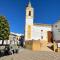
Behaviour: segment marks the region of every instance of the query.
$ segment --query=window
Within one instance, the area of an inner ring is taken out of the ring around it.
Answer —
[[[40,31],[43,32],[43,30]]]
[[[43,39],[43,36],[41,36],[41,39]]]
[[[57,25],[54,26],[57,28]]]
[[[31,11],[29,11],[29,16],[31,16]]]

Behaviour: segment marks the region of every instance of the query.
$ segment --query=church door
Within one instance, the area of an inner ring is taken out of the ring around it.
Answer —
[[[51,31],[46,32],[48,33],[48,42],[52,42],[53,44],[53,35]]]

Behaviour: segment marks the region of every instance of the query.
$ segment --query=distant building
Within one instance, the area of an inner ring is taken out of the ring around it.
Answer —
[[[20,37],[25,35],[21,34],[15,33],[14,32],[10,32],[9,40],[15,40],[13,39],[19,40]]]

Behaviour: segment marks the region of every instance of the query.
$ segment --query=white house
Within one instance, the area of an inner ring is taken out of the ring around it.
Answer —
[[[16,39],[17,40],[18,39],[19,41],[20,36],[25,36],[22,34],[17,33],[11,32],[10,31],[9,40],[12,40]]]
[[[56,40],[60,40],[60,20],[59,20],[53,24],[53,29],[52,27],[53,33],[53,39]]]

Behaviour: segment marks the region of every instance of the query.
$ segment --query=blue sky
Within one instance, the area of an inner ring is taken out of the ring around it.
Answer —
[[[0,0],[0,16],[3,15],[1,16],[6,16],[7,19],[10,25],[10,31],[13,32],[20,33],[24,33],[25,17],[25,10],[28,3],[28,0]],[[41,23],[48,24],[52,24],[58,20],[59,18],[60,20],[60,0],[30,0],[32,5],[34,9],[34,13],[35,11],[34,16],[34,23]]]

